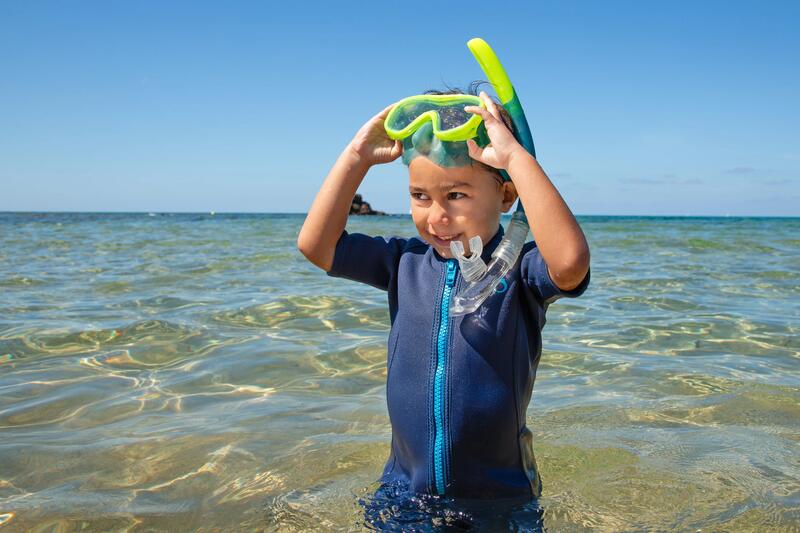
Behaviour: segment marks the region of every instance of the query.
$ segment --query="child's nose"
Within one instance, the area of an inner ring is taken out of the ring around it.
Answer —
[[[433,226],[441,224],[449,224],[449,216],[447,212],[446,208],[437,202],[433,202],[428,212],[428,223]]]

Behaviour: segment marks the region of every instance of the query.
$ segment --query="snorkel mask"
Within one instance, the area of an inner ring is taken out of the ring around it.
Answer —
[[[465,141],[473,138],[480,147],[486,146],[489,142],[481,117],[464,111],[466,105],[486,106],[476,95],[423,95],[408,97],[397,103],[387,116],[384,124],[388,137],[403,142],[403,162],[407,165],[416,157],[423,155],[439,166],[448,167],[473,165]],[[483,244],[480,235],[469,238],[470,255],[466,256],[462,243],[458,241],[450,242],[452,254],[458,261],[466,283],[451,301],[450,315],[464,315],[474,312],[491,294],[516,263],[530,228],[521,201],[507,227],[502,241],[492,253],[492,259],[487,266],[481,258]],[[476,38],[466,43],[493,86],[503,106],[511,117],[519,141],[526,150],[535,156],[535,151],[529,126],[516,93],[496,55],[484,40]],[[504,170],[500,170],[505,181],[510,179]]]
[[[464,106],[479,106],[485,108],[485,105],[478,96],[459,94],[424,94],[405,98],[395,105],[385,119],[384,126],[388,136],[403,143],[403,163],[408,166],[417,156],[425,156],[437,165],[444,167],[459,167],[472,165],[465,140],[474,139],[482,148],[490,142],[482,119],[479,115],[469,113],[464,110]]]

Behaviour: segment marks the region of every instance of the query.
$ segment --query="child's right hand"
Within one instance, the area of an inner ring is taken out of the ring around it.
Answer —
[[[389,138],[384,127],[384,120],[395,104],[392,104],[373,117],[360,128],[351,142],[349,147],[360,160],[370,165],[387,163],[396,160],[402,153],[402,143]]]

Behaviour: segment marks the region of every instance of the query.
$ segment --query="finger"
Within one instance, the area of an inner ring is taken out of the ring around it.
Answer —
[[[492,116],[494,118],[498,121],[502,123],[502,119],[496,103],[496,102],[489,97],[487,93],[481,91],[481,97],[483,101],[486,108]]]
[[[488,95],[486,92],[481,91],[480,96],[484,103],[486,108],[493,117],[498,120],[501,120],[500,114],[496,104]]]
[[[475,114],[480,115],[487,129],[487,131],[494,128],[494,122],[500,122],[502,125],[502,121],[494,116],[486,109],[481,107],[475,106],[465,106],[465,111]]]
[[[469,156],[473,159],[483,162],[483,156],[484,148],[482,148],[472,139],[467,140],[467,145]]]
[[[479,115],[486,121],[488,119],[493,119],[492,115],[489,113],[487,109],[477,106],[465,106],[464,109],[466,112]]]

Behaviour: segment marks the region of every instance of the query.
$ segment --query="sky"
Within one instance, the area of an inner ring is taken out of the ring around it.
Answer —
[[[386,105],[403,97],[446,86],[465,86],[484,77],[465,45],[471,37],[484,37],[503,62],[531,122],[539,162],[577,215],[687,215],[800,216],[800,2],[614,2],[536,1],[512,2],[268,2],[44,1],[0,3],[0,211],[305,212],[335,159],[362,124]],[[393,213],[408,213],[407,170],[399,161],[372,168],[359,189],[374,208]]]

